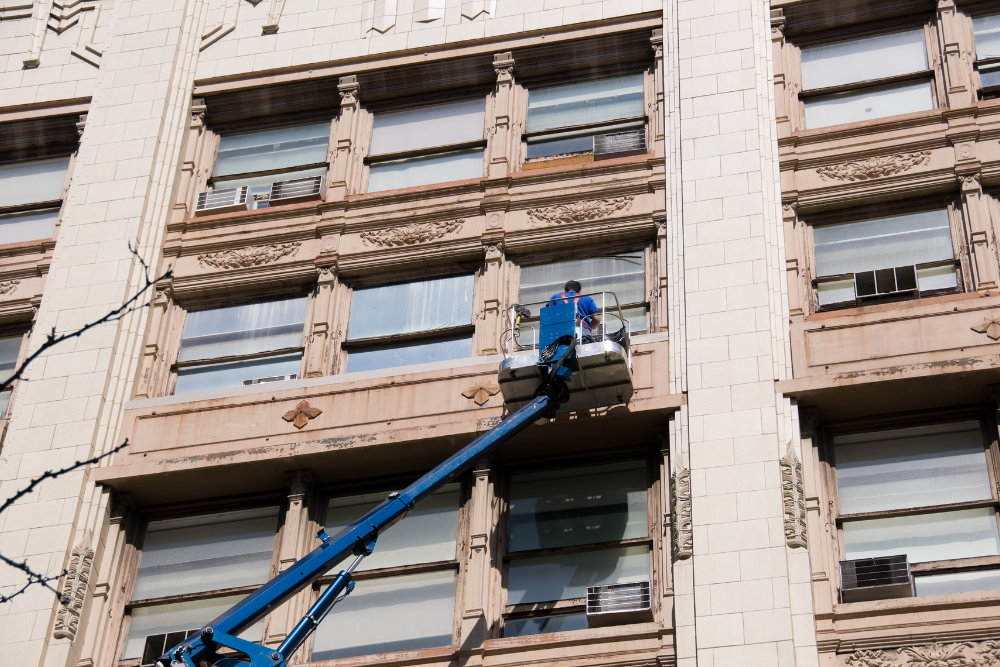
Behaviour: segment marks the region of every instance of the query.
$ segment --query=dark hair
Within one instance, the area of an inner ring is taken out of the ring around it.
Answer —
[[[567,292],[581,292],[582,288],[581,284],[575,280],[570,280],[565,284],[564,289]]]

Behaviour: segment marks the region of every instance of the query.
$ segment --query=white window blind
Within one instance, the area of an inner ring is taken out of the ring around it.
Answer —
[[[973,18],[973,26],[977,60],[1000,57],[1000,14],[979,17]]]
[[[1000,555],[1000,536],[998,532],[994,508],[974,509],[848,522],[843,523],[843,534],[847,560],[905,554],[911,563]]]
[[[472,301],[474,277],[470,274],[354,290],[347,339],[353,340],[407,333],[427,331],[468,324],[472,322]]]
[[[0,207],[55,201],[60,200],[69,165],[69,158],[67,157],[4,165],[0,165]]]
[[[376,114],[373,123],[372,138],[369,155],[388,154],[450,145],[484,139],[485,103],[483,99],[478,99],[394,112]]]
[[[428,341],[420,341],[374,346],[350,351],[347,360],[346,372],[353,373],[420,364],[440,362],[470,357],[472,353],[472,334],[439,338]]]
[[[579,125],[605,122],[644,115],[643,88],[643,74],[626,76],[539,89],[529,91],[527,131],[532,132]]]
[[[870,80],[885,78],[925,70],[928,66],[924,33],[921,28],[907,31],[874,36],[801,49],[801,69],[804,90],[811,90]]]
[[[0,244],[14,243],[52,239],[58,218],[59,208],[44,209],[0,215]]]
[[[330,122],[320,123],[226,136],[221,137],[213,177],[307,165],[326,161],[330,130]],[[284,180],[271,176],[272,180]]]
[[[306,297],[295,298],[193,312],[187,315],[178,361],[185,361],[251,354],[271,350],[297,347],[301,345],[306,307]]]
[[[978,421],[963,422],[834,437],[840,513],[845,514],[922,507],[988,499],[992,497],[981,429]]]
[[[849,92],[809,99],[805,100],[805,120],[807,129],[857,122],[890,116],[929,110],[934,107],[931,83],[927,80],[863,89],[856,92]]]
[[[586,597],[588,586],[635,582],[649,580],[649,546],[642,545],[630,547],[525,559],[512,560],[509,565],[507,605],[559,600]]]
[[[23,337],[21,336],[0,338],[0,382],[8,381],[14,373]],[[8,406],[11,395],[11,390],[0,392],[0,417],[6,416]]]
[[[375,163],[370,166],[367,192],[375,192],[478,178],[483,176],[484,149],[477,148],[427,156],[402,159]]]

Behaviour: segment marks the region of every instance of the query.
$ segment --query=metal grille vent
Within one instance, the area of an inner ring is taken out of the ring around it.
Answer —
[[[646,149],[646,129],[636,129],[613,133],[594,135],[594,157],[601,156],[606,158],[645,153]]]
[[[915,265],[906,266],[855,273],[855,290],[858,298],[892,294],[896,293],[917,291],[918,285]]]
[[[182,641],[198,631],[196,628],[189,630],[182,630],[164,634],[152,635],[146,637],[141,662],[141,667],[160,667],[159,663],[156,662],[159,657],[178,645]]]
[[[196,209],[196,213],[209,211],[216,212],[223,212],[223,210],[235,210],[246,209],[249,190],[248,186],[229,188],[220,190],[206,191],[199,193]]]
[[[649,581],[588,587],[586,612],[589,625],[594,626],[640,622],[652,619],[651,604],[651,589]]]
[[[844,602],[848,602],[913,596],[909,565],[906,555],[891,556],[845,561],[840,562],[841,572],[841,594]]]
[[[264,377],[260,378],[244,380],[243,382],[243,386],[247,386],[292,380],[297,379],[297,374],[288,374]]]
[[[321,194],[325,176],[316,176],[276,182],[272,183],[269,198],[268,196],[269,205],[274,205],[278,203],[288,203],[293,200],[301,200],[319,198]]]

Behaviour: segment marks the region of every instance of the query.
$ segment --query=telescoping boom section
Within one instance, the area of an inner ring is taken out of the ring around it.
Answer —
[[[580,403],[579,409],[623,402],[622,394],[632,395],[631,366],[626,364],[627,353],[617,354],[621,368],[612,369],[615,392],[584,391],[586,399],[570,387],[581,387],[581,364],[576,351],[594,343],[592,329],[581,325],[574,301],[541,306],[537,324],[543,346],[534,345],[533,396],[524,397],[525,385],[519,381],[515,401],[504,395],[508,405],[518,409],[497,425],[401,491],[390,494],[382,503],[332,537],[320,530],[321,545],[211,622],[160,657],[159,662],[165,667],[284,667],[335,604],[345,598],[353,589],[352,573],[362,560],[376,548],[378,536],[404,517],[418,502],[471,469],[475,463],[540,419],[553,417],[569,401]],[[353,562],[338,574],[279,647],[269,648],[241,639],[238,635],[325,574],[335,565],[353,556]],[[621,317],[622,331],[614,335],[620,349],[628,350],[628,325]],[[616,364],[611,354],[605,364]]]

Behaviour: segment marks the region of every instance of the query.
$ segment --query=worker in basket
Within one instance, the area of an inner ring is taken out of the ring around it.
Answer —
[[[550,297],[550,301],[561,301],[567,304],[571,298],[577,307],[577,330],[582,345],[594,342],[592,330],[601,324],[600,311],[593,299],[589,296],[578,296],[583,288],[577,280],[570,280],[564,286],[564,291]]]

